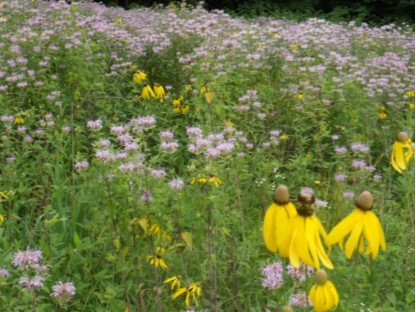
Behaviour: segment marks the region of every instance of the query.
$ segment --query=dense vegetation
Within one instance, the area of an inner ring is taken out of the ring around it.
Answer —
[[[317,17],[336,22],[352,20],[369,23],[371,25],[381,25],[391,23],[401,24],[402,23],[414,24],[414,16],[415,8],[414,1],[406,0],[376,0],[358,1],[336,0],[331,1],[323,0],[278,0],[263,0],[259,1],[241,0],[206,0],[204,5],[208,10],[215,9],[220,9],[232,14],[248,17],[271,16],[279,18],[283,17],[300,20],[304,20],[311,17]],[[103,2],[109,5],[117,5],[127,8],[138,6],[152,7],[156,1],[150,0],[106,0],[101,2]],[[173,1],[162,0],[156,2],[166,5]],[[195,4],[195,1],[189,1],[190,4]]]
[[[366,189],[374,195],[374,212],[381,223],[387,246],[375,252],[374,241],[365,241],[349,258],[337,244],[329,248],[323,234],[323,247],[335,268],[326,270],[339,295],[338,311],[414,311],[414,159],[406,139],[406,168],[400,173],[391,166],[390,155],[398,133],[403,130],[414,140],[414,33],[412,27],[388,25],[375,28],[353,22],[338,24],[315,18],[299,22],[265,17],[253,19],[234,18],[220,10],[209,12],[201,7],[174,6],[125,10],[92,3],[77,3],[13,0],[0,3],[0,159],[0,311],[278,311],[289,303],[295,311],[313,311],[306,297],[313,283],[314,268],[294,269],[290,260],[266,249],[262,234],[264,217],[277,186],[285,183],[295,204],[299,193],[315,195],[314,213],[327,233],[355,209],[357,196]],[[395,166],[405,160],[398,157]]]

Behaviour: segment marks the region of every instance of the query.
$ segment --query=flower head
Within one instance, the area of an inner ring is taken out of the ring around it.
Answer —
[[[407,167],[414,153],[414,147],[411,140],[408,136],[406,132],[400,132],[397,136],[397,138],[393,145],[391,157],[391,163],[393,167],[397,172],[402,173]]]
[[[299,268],[301,261],[313,268],[319,269],[321,263],[328,268],[332,269],[333,267],[332,263],[325,251],[321,239],[320,235],[326,240],[327,235],[319,219],[313,214],[317,207],[316,208],[315,197],[311,194],[302,192],[298,197],[296,204],[297,215],[290,219],[289,228],[283,240],[282,247],[280,251],[281,256],[288,258],[295,268]]]
[[[327,279],[327,273],[321,269],[316,272],[315,278],[315,282],[311,289],[310,288],[309,297],[312,302],[314,307],[314,311],[318,312],[322,312],[331,311],[335,309],[338,304],[339,300],[339,296],[335,287],[333,283]]]
[[[289,219],[293,217],[297,214],[295,206],[290,202],[289,191],[287,187],[282,185],[276,189],[273,200],[274,201],[267,210],[264,218],[263,227],[263,239],[267,249],[272,252],[278,252],[282,247],[283,243],[282,239],[286,236],[286,233],[289,229]]]
[[[65,283],[59,282],[52,287],[53,292],[51,296],[60,300],[64,302],[66,302],[70,301],[75,294],[76,290],[72,282]]]
[[[283,267],[281,262],[277,261],[277,262],[270,264],[266,265],[262,270],[263,279],[262,282],[262,286],[265,288],[272,289],[270,290],[275,289],[279,287],[283,284]]]
[[[197,284],[195,283],[191,283],[188,287],[184,287],[177,289],[177,291],[171,296],[172,300],[177,298],[183,294],[185,294],[185,303],[186,307],[190,307],[191,299],[193,300],[196,306],[198,306],[198,302],[197,298],[198,298],[201,292],[201,287]]]
[[[145,84],[143,87],[141,95],[144,100],[148,100],[152,98],[156,98],[156,96],[149,84]]]
[[[137,83],[141,83],[142,81],[146,80],[147,76],[146,73],[145,73],[141,71],[137,71],[133,76],[133,81]]]
[[[358,250],[361,253],[371,254],[373,259],[377,257],[380,246],[384,251],[386,248],[385,237],[379,220],[376,215],[372,212],[373,202],[373,198],[370,192],[366,191],[361,193],[356,202],[357,208],[351,212],[348,216],[337,224],[333,229],[328,236],[327,241],[329,245],[339,243],[340,247],[344,249],[344,239],[349,233],[350,235],[345,244],[345,254],[348,259],[352,257],[354,250]],[[365,249],[365,241],[367,245]]]

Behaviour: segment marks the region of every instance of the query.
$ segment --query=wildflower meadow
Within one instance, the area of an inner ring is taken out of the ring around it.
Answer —
[[[206,11],[201,4],[191,6],[183,3],[126,10],[83,1],[2,0],[0,10],[0,312],[30,311],[145,312],[173,311],[285,311],[406,312],[415,310],[414,118],[415,114],[414,29],[406,24],[371,27],[364,23],[346,22],[337,24],[313,17],[303,22],[265,17],[249,19],[233,17],[219,10]]]

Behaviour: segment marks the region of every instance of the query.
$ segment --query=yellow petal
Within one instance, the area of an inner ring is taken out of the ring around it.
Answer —
[[[171,296],[172,299],[175,299],[187,291],[187,288],[183,287],[184,288],[180,288],[172,295]]]
[[[289,258],[290,248],[294,230],[295,230],[295,226],[294,225],[297,218],[298,217],[292,217],[288,222],[288,226],[287,230],[282,237],[281,241],[278,242],[279,248],[279,253],[281,257],[285,258]]]
[[[306,230],[307,223],[311,223],[312,226],[308,226],[308,230],[310,230],[312,235],[316,230],[312,223],[314,221],[310,220],[310,217],[309,217],[301,217],[301,221],[298,223],[298,227],[299,225],[297,237],[294,245],[296,249],[297,253],[302,261],[308,265],[316,268],[318,266],[319,269],[319,263],[320,262],[316,263],[311,259],[309,252],[309,247],[311,247],[312,246],[308,246]]]
[[[266,212],[264,219],[263,228],[263,239],[267,249],[272,252],[277,252],[278,248],[276,238],[276,212],[278,208],[276,204],[271,204],[273,205],[270,205]]]
[[[314,295],[314,301],[312,301],[315,309],[313,310],[323,312],[328,310],[324,309],[326,308],[325,301],[325,294],[323,286],[319,285],[317,285],[316,291]]]
[[[395,141],[393,145],[391,159],[392,164],[394,169],[398,171],[400,173],[404,170],[405,170],[407,166],[405,160],[404,154],[404,150],[403,150],[408,144],[402,142],[396,141]]]
[[[289,251],[289,258],[291,263],[295,268],[299,268],[300,267],[300,263],[299,256],[297,253],[295,246],[295,242],[299,233],[299,223],[302,222],[300,215],[299,217],[295,217],[293,225],[293,230]]]
[[[351,259],[354,250],[356,249],[359,242],[360,237],[362,233],[363,225],[363,218],[359,218],[354,226],[352,230],[351,234],[346,243],[345,250],[345,252],[347,259]]]
[[[368,248],[371,254],[373,259],[377,257],[379,251],[379,247],[380,237],[379,232],[377,226],[373,217],[375,217],[374,213],[371,211],[369,211],[364,214],[364,219],[363,232],[364,236],[368,243]]]
[[[379,238],[379,242],[382,249],[384,252],[386,249],[386,245],[384,233],[380,222],[376,215],[373,213],[372,212],[373,216],[372,218],[375,220],[373,221],[376,225],[377,230],[378,228]]]
[[[325,251],[318,232],[316,232],[315,235],[315,243],[318,256],[323,265],[330,269],[333,269],[333,265],[326,252]],[[318,224],[317,227],[318,227],[320,222],[319,219],[314,216],[313,217],[313,221]]]
[[[293,203],[289,202],[288,204],[282,206],[286,209],[285,210],[287,213],[289,219],[297,215],[297,211]]]
[[[185,303],[188,308],[190,305],[190,297],[191,293],[188,291],[186,295]]]
[[[306,231],[306,240],[309,247],[310,254],[312,255],[313,260],[313,264],[307,264],[310,266],[314,268],[319,269],[320,266],[315,237],[316,239],[316,231],[317,231],[314,220],[308,220],[310,221],[306,223],[305,233]]]
[[[327,244],[330,245],[334,244],[338,242],[341,242],[348,233],[350,233],[358,218],[362,215],[362,211],[360,209],[356,208],[346,217],[335,226],[329,234],[327,240]]]

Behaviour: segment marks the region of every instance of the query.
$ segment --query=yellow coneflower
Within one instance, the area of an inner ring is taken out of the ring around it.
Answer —
[[[311,289],[310,288],[309,297],[313,304],[314,311],[319,312],[323,312],[330,311],[334,310],[337,306],[339,302],[339,296],[335,286],[332,282],[328,280],[327,273],[321,269],[316,272],[315,278],[315,282]]]
[[[137,71],[133,76],[133,81],[137,83],[141,83],[142,81],[146,80],[147,76],[147,74],[141,71]]]
[[[156,98],[156,96],[151,88],[148,84],[145,84],[143,87],[141,95],[142,97],[142,99],[147,100],[151,98]]]
[[[212,92],[205,92],[204,95],[207,103],[210,104],[213,102],[214,98],[214,93]]]
[[[345,244],[345,254],[348,259],[352,257],[354,250],[358,249],[359,253],[364,253],[365,246],[363,241],[367,242],[366,254],[371,254],[373,259],[377,257],[380,247],[384,250],[386,250],[386,246],[384,233],[379,220],[372,210],[373,204],[373,198],[370,192],[364,190],[360,195],[356,202],[357,208],[352,211],[349,215],[335,226],[328,236],[327,241],[329,245],[339,243],[340,247],[344,249],[343,242],[345,237],[349,234],[350,235]]]
[[[189,105],[182,105],[180,108],[180,112],[182,115],[186,115],[189,111],[190,108]]]
[[[166,253],[166,249],[162,247],[156,247],[155,251],[155,255],[148,255],[146,258],[150,265],[152,265],[156,267],[160,266],[162,269],[167,270],[168,268],[168,267],[162,257],[162,255]]]
[[[283,141],[287,141],[289,138],[290,137],[286,134],[282,134],[280,137],[281,140]]]
[[[297,93],[299,94],[294,95],[294,97],[300,100],[302,100],[304,98],[304,94],[301,92]]]
[[[25,123],[24,119],[21,117],[16,117],[14,121],[14,124],[21,125]]]
[[[172,300],[177,298],[183,294],[186,294],[185,299],[185,305],[190,308],[190,303],[191,299],[193,300],[196,306],[198,306],[198,302],[197,297],[200,295],[201,291],[201,287],[195,283],[191,283],[188,287],[184,287],[180,288],[172,295],[171,296]]]
[[[123,21],[122,18],[117,18],[116,21],[117,24],[122,24]]]
[[[171,290],[173,290],[175,288],[179,289],[181,285],[180,281],[181,279],[181,277],[179,276],[175,276],[171,277],[163,281],[165,282],[162,283],[170,283],[171,285]]]
[[[211,176],[208,180],[209,183],[213,183],[214,184],[216,188],[218,188],[222,182],[222,180],[217,177],[213,176]]]
[[[408,164],[413,155],[414,151],[413,149],[412,140],[408,137],[407,133],[402,131],[397,136],[396,140],[393,145],[391,157],[391,163],[394,169],[400,173],[406,170]]]
[[[320,262],[329,269],[333,269],[333,265],[325,251],[321,239],[321,235],[326,241],[327,235],[319,219],[314,215],[314,211],[316,208],[314,195],[306,193],[301,193],[298,197],[297,201],[295,204],[297,211],[297,215],[292,218],[289,224],[289,229],[285,238],[283,238],[282,246],[279,252],[282,257],[289,258],[290,262],[295,268],[299,268],[301,261],[313,268],[318,269],[320,268]]]
[[[378,116],[380,120],[383,120],[387,118],[388,117],[387,113],[384,112],[384,111],[380,111],[382,112],[379,112]]]
[[[407,97],[414,97],[415,96],[415,92],[411,90],[409,91],[407,91],[406,94]]]
[[[290,201],[288,188],[284,185],[280,185],[275,191],[272,204],[268,208],[265,215],[263,225],[263,239],[267,249],[272,252],[277,252],[281,249],[282,241],[289,229],[289,219],[297,215],[296,208]]]
[[[165,90],[164,89],[160,84],[156,83],[155,83],[153,87],[154,95],[155,93],[156,98],[158,98],[161,103],[164,101]]]

